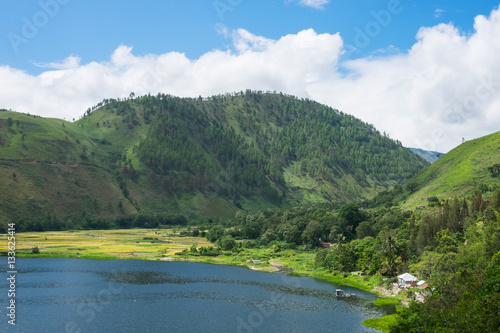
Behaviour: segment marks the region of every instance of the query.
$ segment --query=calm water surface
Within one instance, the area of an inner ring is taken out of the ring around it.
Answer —
[[[286,275],[257,272],[243,268],[193,263],[122,260],[92,260],[25,258],[18,258],[16,281],[16,327],[8,326],[6,312],[7,300],[2,295],[0,332],[206,332],[379,332],[361,325],[364,319],[385,315],[385,311],[372,305],[375,296],[357,289],[342,287],[345,291],[358,295],[356,299],[336,299],[335,294],[336,285],[310,278],[292,277]],[[0,283],[0,293],[5,296],[9,288],[5,278]]]

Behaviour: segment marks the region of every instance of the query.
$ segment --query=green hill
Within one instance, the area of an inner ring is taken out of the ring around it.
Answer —
[[[254,211],[272,207],[285,207],[300,204],[327,202],[342,203],[372,198],[380,191],[401,183],[429,164],[400,144],[382,135],[372,126],[356,118],[310,100],[303,100],[281,94],[248,92],[205,98],[179,98],[167,95],[134,97],[124,100],[107,99],[87,111],[86,116],[74,123],[56,119],[47,119],[6,111],[0,111],[0,168],[2,191],[0,202],[0,213],[3,222],[18,221],[31,228],[43,228],[50,224],[57,226],[92,227],[89,223],[103,223],[107,219],[125,219],[140,215],[166,219],[181,216],[188,219],[205,218],[231,218],[239,210]]]
[[[492,134],[478,139],[465,142],[460,145],[446,154],[417,176],[409,181],[407,188],[412,188],[414,191],[406,201],[405,206],[414,207],[419,204],[426,205],[428,201],[427,198],[436,196],[439,199],[448,199],[456,195],[459,197],[470,196],[480,188],[486,196],[495,189],[500,187],[500,132]]]

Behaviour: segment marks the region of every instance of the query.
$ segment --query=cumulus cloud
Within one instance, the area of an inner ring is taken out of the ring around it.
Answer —
[[[319,34],[311,29],[284,36],[277,40],[255,35],[243,29],[234,30],[222,29],[221,33],[231,41],[233,46],[226,50],[213,50],[196,59],[188,59],[184,53],[174,52],[157,55],[135,56],[132,48],[124,45],[118,47],[107,61],[82,64],[78,57],[72,56],[59,63],[41,64],[48,69],[37,76],[6,66],[0,67],[0,107],[52,117],[78,118],[89,107],[106,98],[128,96],[131,91],[138,95],[161,92],[186,97],[206,96],[249,89],[268,91],[279,91],[305,98],[311,98],[358,117],[372,124],[407,146],[446,152],[461,142],[462,138],[470,139],[498,131],[498,116],[500,108],[500,63],[497,59],[500,49],[500,11],[494,10],[489,17],[479,16],[475,19],[474,33],[465,36],[451,24],[442,24],[432,27],[423,28],[418,32],[417,41],[409,51],[377,54],[371,57],[338,62],[345,50],[340,34]]]

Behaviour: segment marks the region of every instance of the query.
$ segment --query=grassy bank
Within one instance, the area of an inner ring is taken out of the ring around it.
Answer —
[[[392,314],[390,315],[384,316],[380,318],[371,318],[364,321],[363,320],[363,325],[374,328],[380,330],[384,332],[390,332],[390,326],[394,324],[396,322],[397,314]]]

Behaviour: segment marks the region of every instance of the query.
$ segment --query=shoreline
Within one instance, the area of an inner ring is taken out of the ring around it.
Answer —
[[[240,267],[256,271],[267,273],[271,273],[288,274],[293,276],[314,278],[337,285],[358,289],[372,294],[379,297],[372,303],[376,306],[380,307],[385,306],[376,302],[382,298],[393,298],[391,297],[384,297],[381,292],[376,290],[375,288],[364,281],[353,281],[354,276],[350,275],[351,279],[332,274],[328,275],[313,271],[309,272],[295,270],[271,259],[268,264],[257,266],[259,263],[254,265],[247,263],[225,262],[221,260],[214,260],[215,257],[203,257],[203,259],[180,257],[157,257],[135,256],[129,256],[106,254],[91,255],[61,254],[40,254],[18,253],[17,257],[22,258],[86,259],[97,260],[141,260],[171,262],[184,262],[208,264]],[[395,314],[391,314],[378,318],[370,318],[363,321],[362,325],[376,329],[382,332],[389,332],[385,329],[384,323],[395,320]],[[355,280],[360,280],[358,276]]]
[[[37,254],[23,253],[17,253],[16,257],[21,258],[48,258],[71,259],[111,260],[140,260],[153,261],[176,262],[181,262],[200,263],[216,265],[233,266],[241,267],[259,272],[287,274],[299,277],[307,277],[322,280],[334,284],[359,289],[380,297],[384,297],[382,293],[369,284],[362,281],[354,281],[351,279],[332,274],[328,275],[319,273],[317,275],[315,271],[310,272],[298,271],[291,267],[288,267],[283,264],[279,264],[253,265],[249,263],[236,263],[214,260],[215,257],[204,256],[203,259],[180,257],[154,257],[110,254],[105,253],[93,255],[78,255],[69,253],[65,254],[54,254],[56,253],[45,254],[41,253]]]

